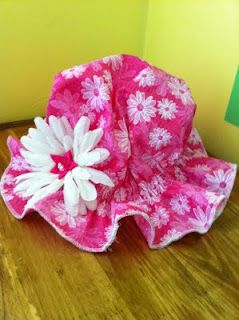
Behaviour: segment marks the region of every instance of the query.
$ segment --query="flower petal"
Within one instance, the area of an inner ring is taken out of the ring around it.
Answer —
[[[97,199],[96,199],[92,201],[84,201],[87,208],[91,211],[95,211],[97,207]]]
[[[49,120],[49,124],[51,128],[54,133],[55,137],[60,141],[63,141],[65,134],[64,130],[61,123],[61,120],[52,115],[51,115],[48,120]]]
[[[94,152],[99,152],[100,154],[100,158],[99,162],[94,163],[96,164],[100,163],[102,162],[108,158],[110,154],[110,153],[107,149],[103,148],[96,148],[91,152],[96,151]]]
[[[50,173],[34,172],[29,172],[22,174],[16,177],[15,179],[18,184],[21,181],[29,179],[34,178],[38,179],[43,177],[47,176],[51,175],[49,176],[58,177],[54,174]]]
[[[33,166],[38,167],[44,166],[47,165],[54,165],[54,164],[50,156],[45,154],[40,154],[32,153],[26,150],[22,149],[21,148],[20,152],[23,157],[27,162]]]
[[[114,185],[113,181],[110,178],[110,177],[103,172],[102,171],[91,168],[87,168],[87,170],[90,174],[90,180],[97,184],[99,183],[110,187],[113,187]]]
[[[90,120],[88,117],[82,116],[78,122],[77,123],[74,129],[74,136],[73,151],[75,156],[79,155],[78,154],[79,149],[79,145],[85,133],[86,134],[88,132],[90,125]]]
[[[86,202],[87,201],[84,201],[80,196],[79,203],[79,214],[81,215],[85,215],[87,213]]]
[[[56,136],[54,134],[54,130],[52,130],[52,128],[47,125],[46,121],[40,118],[35,118],[35,123],[37,127],[37,129],[30,128],[29,131],[29,135],[37,141],[41,141],[47,143],[51,148],[51,153],[60,154],[64,152],[64,151],[63,147],[61,143],[61,139],[58,141]],[[61,119],[57,119],[58,122]]]
[[[39,179],[30,179],[31,182],[29,187],[25,190],[25,194],[24,194],[26,197],[34,195],[37,191],[41,189],[41,188],[46,186],[49,185],[56,180],[56,178],[48,175],[49,176]]]
[[[47,186],[42,188],[34,194],[34,195],[27,203],[24,210],[25,211],[29,208],[35,207],[34,206],[34,204],[40,200],[48,196],[53,193],[57,192],[62,186],[63,184],[63,179],[59,180],[60,179],[56,179],[54,182]]]
[[[66,210],[69,214],[73,216],[77,216],[79,213],[79,190],[74,180],[73,181],[72,173],[69,171],[66,175],[64,181],[64,187],[63,191],[64,195],[64,201]]]
[[[41,142],[32,139],[28,136],[22,136],[20,140],[23,145],[25,148],[33,153],[49,154],[51,153],[51,149],[50,146],[45,143],[41,143]]]
[[[60,122],[61,120],[62,125],[64,128],[65,135],[67,135],[73,138],[73,130],[69,122],[65,116],[64,116],[60,118]]]
[[[85,168],[84,168],[77,167],[72,170],[72,175],[73,177],[76,181],[81,180],[89,180],[90,176],[90,175],[87,169]]]
[[[34,122],[38,130],[43,134],[47,136],[50,135],[52,135],[53,132],[52,131],[49,127],[45,120],[40,117],[36,117],[34,120]]]
[[[81,166],[91,166],[97,163],[99,163],[100,159],[100,153],[94,150],[93,151],[85,153],[82,153],[78,155],[77,159],[77,163]]]
[[[66,135],[63,140],[63,145],[66,152],[72,149],[73,143],[73,139],[70,135]]]
[[[98,128],[98,129],[93,130],[86,133],[84,135],[81,142],[80,143],[80,153],[83,153],[88,152],[94,148],[98,143],[101,139],[103,135],[103,130],[102,128]]]
[[[90,201],[95,200],[97,197],[97,192],[95,186],[93,184],[86,180],[79,180],[81,181],[77,181],[78,189],[79,187],[80,194],[83,200]]]

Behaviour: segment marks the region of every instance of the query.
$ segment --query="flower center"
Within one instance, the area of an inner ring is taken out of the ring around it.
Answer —
[[[95,96],[99,96],[99,90],[98,89],[94,89],[94,94]]]
[[[223,188],[223,190],[226,186],[226,184],[223,180],[220,184],[220,188]]]
[[[68,172],[78,166],[77,165],[75,162],[74,162],[72,153],[73,152],[69,151],[62,155],[51,155],[52,160],[53,160],[55,165],[54,166],[51,170],[50,172],[53,173],[58,174],[58,178],[61,179],[68,173],[66,172]]]
[[[76,109],[74,105],[71,105],[69,109],[71,113],[75,113],[76,111]]]
[[[140,104],[139,103],[137,107],[138,111],[142,111],[144,107],[143,106],[141,103]]]

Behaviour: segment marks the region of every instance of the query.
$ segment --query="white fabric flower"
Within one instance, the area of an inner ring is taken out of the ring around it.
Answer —
[[[184,105],[193,104],[193,99],[189,89],[184,81],[180,80],[176,78],[173,78],[169,80],[168,85],[169,87],[172,91],[172,93],[175,97],[180,99]]]
[[[151,132],[149,134],[149,142],[150,146],[155,148],[157,150],[161,148],[159,147],[166,146],[167,146],[170,141],[172,137],[170,133],[166,129],[162,128],[156,128]]]
[[[86,66],[82,65],[78,65],[80,66],[74,66],[61,72],[61,75],[66,79],[70,79],[74,77],[79,78],[77,77],[81,76],[86,69]]]
[[[159,101],[158,104],[158,111],[162,119],[167,120],[171,120],[175,119],[176,115],[175,115],[177,111],[177,107],[175,103],[174,102],[169,100],[170,99],[162,99],[162,101]]]
[[[146,86],[150,86],[154,85],[155,81],[155,78],[153,70],[149,67],[148,67],[144,69],[135,77],[134,81],[139,83],[139,86],[146,87]]]
[[[50,115],[49,120],[49,124],[41,118],[35,118],[36,129],[30,128],[27,136],[22,136],[21,141],[25,149],[21,149],[21,154],[26,161],[31,165],[32,172],[19,175],[16,179],[17,183],[14,192],[24,192],[26,196],[32,197],[28,201],[25,210],[34,206],[36,202],[51,194],[56,192],[63,187],[64,201],[65,207],[68,213],[74,216],[86,213],[86,209],[95,210],[97,206],[97,192],[94,184],[102,184],[110,187],[114,186],[113,181],[103,172],[90,167],[97,164],[107,159],[109,155],[109,151],[104,148],[95,148],[103,136],[103,129],[101,128],[89,131],[90,121],[88,117],[81,117],[73,130],[65,117],[59,118]]]
[[[85,80],[81,82],[83,89],[81,89],[81,93],[83,94],[83,99],[87,100],[87,104],[98,112],[99,112],[104,109],[104,106],[110,98],[109,93],[109,88],[107,84],[105,83],[103,78],[98,76],[94,75],[92,81],[90,78],[86,78]]]
[[[152,96],[147,97],[146,99],[145,94],[146,93],[137,90],[136,95],[132,94],[130,94],[129,98],[127,101],[129,118],[131,122],[136,125],[140,122],[148,122],[152,119],[151,118],[156,116],[156,110],[155,106],[156,102],[153,98]]]

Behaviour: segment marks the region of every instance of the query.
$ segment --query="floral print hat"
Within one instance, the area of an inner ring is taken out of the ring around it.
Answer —
[[[81,249],[93,252],[105,251],[115,239],[120,219],[132,215],[147,241],[150,248],[161,248],[191,232],[206,233],[223,210],[231,191],[236,173],[236,165],[208,157],[198,133],[191,125],[195,111],[195,103],[185,82],[131,55],[118,55],[108,57],[86,64],[72,67],[56,75],[49,101],[45,120],[39,117],[35,118],[35,128],[29,129],[28,135],[22,137],[19,141],[9,136],[8,144],[11,155],[11,162],[1,178],[1,194],[10,211],[18,220],[36,210],[63,237]]]

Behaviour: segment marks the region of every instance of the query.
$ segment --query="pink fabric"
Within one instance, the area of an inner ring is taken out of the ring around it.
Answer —
[[[102,185],[97,185],[98,197],[98,205],[96,211],[89,211],[83,216],[71,216],[65,209],[62,190],[48,196],[26,212],[37,211],[45,220],[51,224],[60,235],[81,249],[96,252],[105,251],[115,239],[119,220],[133,214],[136,223],[144,235],[150,248],[161,248],[191,232],[206,233],[222,211],[230,195],[236,173],[236,165],[209,157],[196,130],[192,128],[192,122],[195,111],[195,105],[190,92],[184,81],[161,70],[136,57],[127,55],[109,57],[66,70],[56,75],[47,109],[47,119],[51,114],[59,117],[65,115],[73,128],[81,116],[85,115],[91,119],[91,129],[103,127],[104,135],[98,146],[110,150],[110,158],[95,167],[107,173],[115,185],[113,189]],[[8,208],[17,219],[22,219],[24,208],[28,199],[24,194],[14,192],[15,178],[23,173],[31,171],[31,167],[20,154],[21,144],[18,140],[10,137],[7,142],[11,153],[11,161],[1,179],[1,194]],[[72,155],[68,153],[61,157],[52,156],[56,166],[53,170],[63,177],[67,172],[58,172],[59,164],[63,163],[68,169],[72,169]]]

